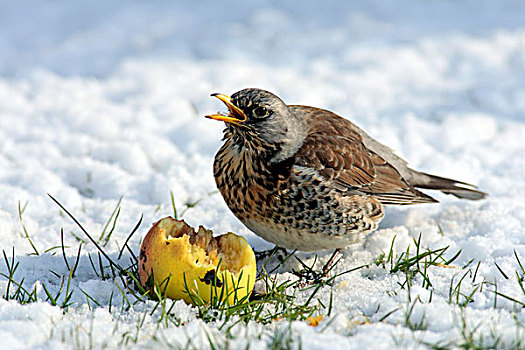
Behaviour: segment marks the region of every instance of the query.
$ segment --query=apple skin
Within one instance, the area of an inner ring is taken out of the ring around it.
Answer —
[[[207,303],[214,297],[223,301],[230,305],[234,305],[241,301],[246,301],[253,289],[256,276],[256,262],[253,250],[244,238],[233,233],[229,233],[214,238],[212,232],[200,226],[197,232],[183,221],[179,221],[167,216],[154,224],[143,240],[139,256],[139,275],[141,284],[148,289],[157,284],[161,292],[165,289],[165,296],[174,299],[183,299],[188,303],[203,302]],[[185,285],[193,296],[193,300],[187,292]]]

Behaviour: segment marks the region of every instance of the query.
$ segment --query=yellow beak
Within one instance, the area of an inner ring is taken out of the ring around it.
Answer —
[[[229,110],[229,115],[227,116],[221,114],[207,115],[204,117],[220,121],[225,121],[223,122],[238,124],[244,122],[247,118],[244,112],[236,106],[231,102],[231,97],[223,94],[217,93],[210,95],[216,97],[220,100],[226,105]]]

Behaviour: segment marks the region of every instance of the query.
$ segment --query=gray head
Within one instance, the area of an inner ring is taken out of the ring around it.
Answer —
[[[306,129],[303,120],[294,114],[280,98],[270,92],[260,89],[251,88],[238,91],[230,97],[220,94],[212,94],[225,103],[229,110],[229,116],[219,114],[206,116],[209,118],[226,122],[225,139],[229,138],[240,147],[248,147],[257,152],[265,153],[273,161],[280,161],[293,155],[301,146],[306,135]]]

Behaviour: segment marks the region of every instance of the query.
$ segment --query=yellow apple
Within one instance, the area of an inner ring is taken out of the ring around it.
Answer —
[[[170,217],[166,217],[157,222],[146,235],[142,243],[139,256],[139,275],[141,284],[147,288],[157,285],[160,291],[164,291],[166,296],[173,299],[182,299],[189,303],[200,302],[209,302],[214,297],[233,305],[246,298],[252,292],[256,276],[256,262],[253,250],[243,237],[230,233],[213,238],[212,231],[207,230],[200,226],[197,232],[182,220],[176,220]]]

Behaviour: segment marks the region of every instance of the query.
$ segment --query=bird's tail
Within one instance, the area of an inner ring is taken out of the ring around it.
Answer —
[[[414,177],[410,183],[414,187],[426,189],[438,190],[446,194],[450,194],[462,199],[477,200],[484,199],[487,195],[487,193],[477,190],[476,187],[467,183],[455,180],[437,176],[419,172]]]

